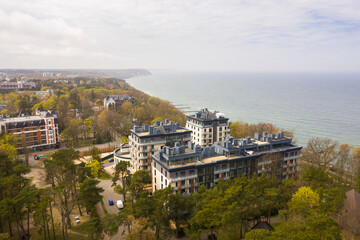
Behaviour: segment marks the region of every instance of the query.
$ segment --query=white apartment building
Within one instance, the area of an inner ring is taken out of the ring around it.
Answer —
[[[221,113],[215,111],[211,112],[206,108],[198,112],[194,115],[187,116],[186,128],[192,131],[192,141],[195,145],[199,145],[202,147],[208,147],[217,142],[223,142],[226,136],[228,136],[230,132],[228,119]]]

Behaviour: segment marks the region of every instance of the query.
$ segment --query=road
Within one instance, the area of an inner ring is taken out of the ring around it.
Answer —
[[[113,213],[117,214],[120,210],[117,209],[116,202],[118,200],[122,200],[123,202],[123,196],[113,191],[112,182],[111,180],[98,180],[101,182],[97,185],[105,190],[102,193],[104,204],[105,207],[110,214]],[[125,235],[122,235],[122,232],[126,229],[122,226],[120,226],[117,234],[110,239],[114,240],[125,239]],[[114,205],[110,206],[109,204],[109,200],[113,200],[114,201]]]
[[[31,152],[29,155],[29,165],[32,166],[38,166],[40,165],[38,160],[34,160],[33,155],[34,154],[36,154],[44,157],[42,158],[50,157],[50,155],[57,151],[61,149],[65,149],[65,147],[60,147],[62,148],[54,149],[50,149],[46,151],[41,151]],[[119,142],[117,141],[113,141],[115,142],[112,142],[101,144],[87,146],[76,148],[73,149],[79,151],[84,151],[89,150],[94,147],[99,148],[103,148],[111,146],[119,146]],[[23,160],[25,160],[25,156],[26,155],[22,154],[17,156]]]

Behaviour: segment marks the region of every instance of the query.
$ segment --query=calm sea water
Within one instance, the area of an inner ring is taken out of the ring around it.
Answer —
[[[330,137],[342,143],[346,143],[355,146],[360,146],[360,73],[271,73],[205,72],[154,71],[152,71],[153,75],[133,78],[126,80],[130,85],[151,95],[168,100],[174,104],[183,104],[191,108],[186,110],[197,110],[206,107],[212,110],[217,110],[225,114],[233,121],[239,120],[251,123],[268,122],[285,129],[293,130],[295,134],[295,141],[304,146],[310,137]]]

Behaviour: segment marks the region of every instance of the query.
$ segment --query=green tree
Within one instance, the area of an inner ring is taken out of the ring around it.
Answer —
[[[105,190],[100,187],[96,186],[101,182],[95,179],[89,178],[88,177],[80,186],[80,192],[78,197],[81,204],[83,206],[88,210],[86,211],[90,211],[92,217],[96,204],[101,201],[103,197],[100,193],[104,191]]]
[[[126,201],[127,184],[126,180],[129,179],[130,173],[131,172],[127,169],[130,167],[130,163],[126,161],[120,161],[115,167],[115,171],[114,175],[112,179],[112,186],[116,186],[118,180],[121,180],[122,188],[122,192],[124,201]]]

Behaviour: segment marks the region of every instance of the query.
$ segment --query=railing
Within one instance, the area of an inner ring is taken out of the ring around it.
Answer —
[[[194,175],[190,175],[182,177],[175,178],[171,179],[171,182],[175,182],[182,181],[190,179],[196,178],[199,176],[196,174],[192,174]]]

